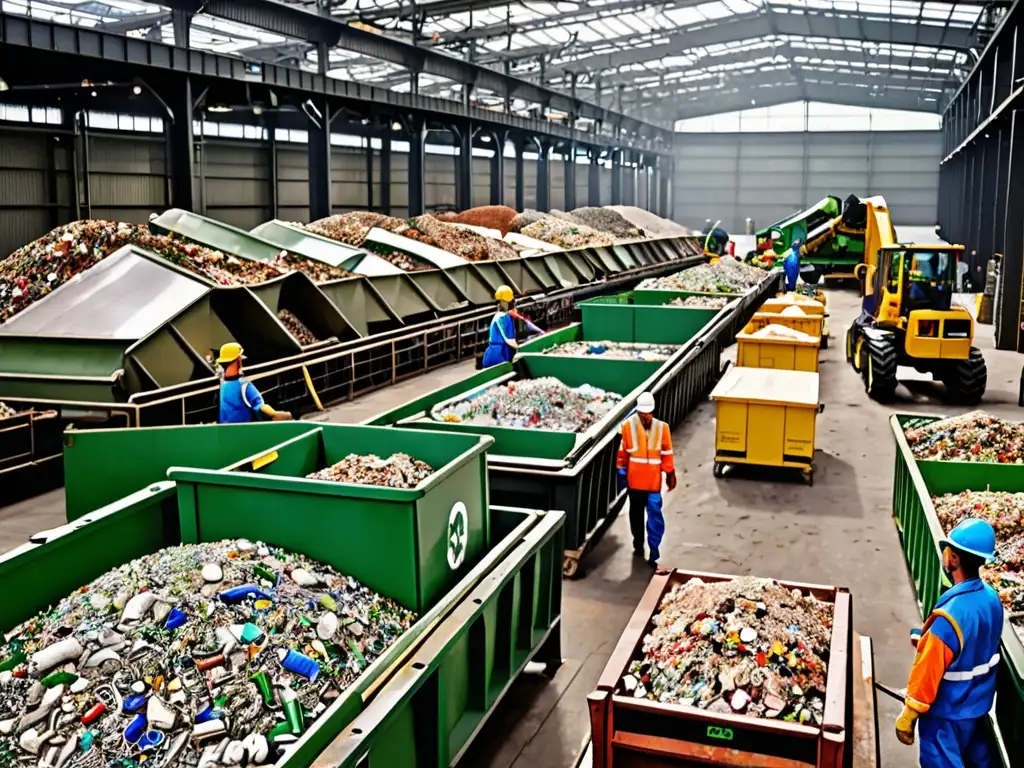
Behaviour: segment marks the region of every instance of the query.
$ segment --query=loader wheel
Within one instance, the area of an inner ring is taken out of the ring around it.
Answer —
[[[855,372],[862,373],[865,366],[864,363],[867,352],[866,347],[866,339],[863,335],[855,336],[851,339],[852,349],[852,355],[851,364]]]
[[[848,363],[852,365],[854,361],[854,354],[855,342],[853,332],[853,327],[851,326],[847,331],[845,337],[845,351],[847,364]]]
[[[898,354],[896,348],[890,338],[881,339],[865,339],[862,348],[862,372],[866,392],[870,397],[878,402],[885,403],[893,398],[897,384],[897,372]]]
[[[987,385],[987,366],[980,350],[971,347],[969,359],[958,361],[949,367],[942,381],[946,388],[947,398],[952,402],[959,404],[970,405],[977,404],[982,399]]]

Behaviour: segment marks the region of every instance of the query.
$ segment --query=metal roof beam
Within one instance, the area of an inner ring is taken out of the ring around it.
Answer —
[[[711,45],[732,43],[741,40],[782,36],[811,37],[923,46],[961,51],[969,50],[976,41],[969,26],[953,26],[947,27],[918,24],[913,20],[881,20],[877,16],[850,12],[839,14],[808,11],[800,14],[792,13],[762,12],[742,14],[714,23],[679,28],[669,33],[661,31],[648,35],[618,38],[609,42],[619,46],[617,50],[585,56],[548,65],[545,70],[550,78],[571,72],[593,73],[660,59]]]
[[[195,13],[199,11],[213,16],[248,25],[294,39],[303,40],[329,47],[340,47],[366,56],[400,65],[414,72],[421,72],[536,104],[546,104],[559,111],[622,126],[631,132],[643,127],[650,133],[659,134],[666,140],[671,140],[671,130],[649,124],[567,95],[440,52],[354,27],[337,17],[323,16],[300,7],[269,0],[163,0],[165,5]]]
[[[122,34],[155,26],[159,26],[171,23],[171,12],[161,11],[148,14],[130,15],[116,21],[98,23],[94,28],[108,32]]]

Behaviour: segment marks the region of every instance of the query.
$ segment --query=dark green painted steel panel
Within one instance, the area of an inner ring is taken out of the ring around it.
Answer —
[[[31,374],[44,374],[64,376],[110,376],[123,367],[124,353],[131,344],[132,340],[77,338],[0,334],[0,355],[4,373]]]
[[[543,291],[547,287],[538,277],[536,273],[532,268],[528,268],[526,262],[522,259],[510,259],[494,263],[507,275],[518,290],[517,295],[525,295]]]
[[[618,295],[592,298],[579,303],[584,326],[589,337],[612,341],[669,344],[682,344],[691,339],[723,312],[732,312],[730,305],[721,310],[672,306],[642,305],[631,292]]]
[[[324,283],[318,287],[350,321],[360,336],[365,337],[389,331],[402,326],[403,322],[397,312],[376,290],[368,278],[362,277],[355,277]]]
[[[465,308],[469,303],[468,299],[444,270],[422,270],[408,273],[407,278],[419,288],[422,295],[430,297],[435,306],[444,312]]]
[[[267,541],[322,560],[344,573],[355,575],[342,548],[326,546],[322,532],[349,514],[359,517],[373,513],[360,505],[333,511],[335,520],[326,521],[309,518],[305,509],[290,511],[287,525],[280,516],[248,515],[230,505],[198,509],[174,483],[162,482],[89,514],[77,522],[35,537],[32,542],[0,556],[0,582],[6,595],[0,610],[0,629],[6,631],[105,572],[132,559],[183,542],[233,536]],[[480,584],[491,584],[490,575],[540,568],[543,557],[530,559],[525,550],[539,540],[535,530],[550,532],[549,516],[523,510],[495,509],[488,514],[500,536],[477,557],[477,565],[429,606],[416,622],[335,701],[313,727],[309,728],[276,768],[296,768],[309,765],[377,694],[375,689],[399,669],[397,662],[412,650],[427,663],[441,663],[424,654],[423,643],[436,626],[451,626],[447,619],[462,605],[477,605],[471,600]],[[387,570],[392,563],[391,542],[385,537],[362,542],[365,549],[372,551],[378,570]],[[548,618],[556,611],[555,580],[549,580],[545,599],[538,601]]]
[[[439,313],[442,307],[438,306],[433,296],[426,292],[406,275],[377,276],[366,278],[389,306],[408,324],[431,319]]]
[[[561,613],[562,591],[560,562],[563,545],[563,512],[549,512],[508,557],[463,601],[380,691],[365,711],[350,724],[314,763],[314,768],[433,768],[456,764],[530,660],[556,667],[561,661]]]
[[[64,467],[66,516],[71,521],[137,491],[145,486],[166,479],[167,469],[175,465],[206,469],[225,467],[279,443],[319,427],[315,422],[271,422],[235,425],[212,425],[126,429],[94,429],[70,430],[64,434]]]
[[[178,484],[181,510],[195,509],[195,529],[181,521],[184,540],[227,538],[238,520],[267,527],[264,539],[302,552],[315,559],[342,558],[349,573],[371,588],[390,596],[412,610],[422,612],[469,571],[486,549],[488,543],[486,450],[491,441],[487,437],[430,434],[423,432],[348,425],[324,425],[276,446],[270,446],[224,470],[171,468],[167,476]],[[435,472],[413,490],[306,479],[306,475],[337,463],[351,453],[387,456],[402,451],[431,464]],[[451,518],[457,507],[463,509],[464,541],[449,542]],[[376,543],[387,542],[389,554],[385,565]],[[305,526],[295,525],[296,518],[306,520]],[[318,533],[310,540],[311,529]]]
[[[293,272],[282,278],[251,287],[250,291],[266,305],[275,316],[283,309],[292,312],[320,342],[335,340],[347,341],[359,338],[360,334],[332,301],[313,282],[308,276],[300,272]]]
[[[632,291],[633,303],[644,305],[659,305],[666,304],[677,298],[686,298],[694,296],[707,296],[725,298],[731,301],[743,299],[744,294],[737,294],[657,289],[638,289]]]
[[[903,433],[906,424],[920,425],[939,418],[896,414],[889,418],[896,446],[893,482],[893,514],[923,617],[929,615],[941,594],[951,585],[942,570],[940,542],[944,534],[932,502],[932,495],[990,488],[994,491],[1024,492],[1024,466],[961,462],[916,461]],[[1010,759],[1009,768],[1023,768],[1024,758],[1024,646],[1007,620],[1002,630],[995,710],[1000,735]]]
[[[361,249],[352,247],[300,228],[292,224],[275,219],[264,223],[252,229],[251,234],[272,244],[277,248],[338,267],[348,260],[366,253]]]
[[[260,262],[272,262],[282,249],[274,244],[242,229],[181,209],[170,209],[149,221],[150,230],[162,234],[174,234],[229,254]]]

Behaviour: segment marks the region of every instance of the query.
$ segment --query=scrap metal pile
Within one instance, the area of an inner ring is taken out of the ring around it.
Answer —
[[[0,654],[0,750],[8,764],[29,764],[65,768],[139,765],[145,761],[159,766],[270,765],[279,759],[371,662],[411,626],[416,616],[325,564],[267,545],[241,539],[166,548],[110,571],[9,632]]]
[[[771,580],[743,577],[729,581],[708,583],[696,578],[672,587],[664,596],[641,647],[642,657],[633,661],[619,686],[621,694],[664,703],[794,722],[822,724],[833,606]]]
[[[638,289],[662,289],[714,293],[737,294],[742,293],[757,285],[763,278],[763,273],[759,270],[730,257],[722,257],[717,263],[700,265],[670,275],[646,279],[639,284]]]
[[[574,341],[561,344],[545,349],[542,353],[554,356],[600,356],[606,359],[638,360],[656,362],[662,362],[667,360],[678,350],[678,346],[627,342],[601,341]]]
[[[280,321],[296,340],[303,346],[311,345],[320,341],[292,312],[286,309],[282,309],[278,311],[277,316]]]
[[[730,299],[726,297],[706,296],[689,296],[687,297],[678,297],[669,302],[667,306],[677,306],[695,308],[715,309],[716,310],[724,308],[728,303]]]
[[[542,377],[495,385],[456,402],[435,406],[430,415],[437,421],[490,426],[533,428],[576,433],[583,432],[607,413],[622,399],[621,395],[586,384],[579,387],[570,387],[553,377]]]
[[[307,475],[307,479],[344,483],[380,486],[403,489],[411,489],[430,476],[434,471],[431,466],[404,453],[396,453],[384,459],[372,454],[366,455],[350,454],[340,461],[326,468]]]
[[[981,491],[965,491],[958,494],[946,494],[932,497],[933,505],[944,532],[948,534],[958,523],[967,518],[981,518],[991,523],[996,532],[997,544],[996,563],[982,567],[982,576],[999,594],[1018,636],[1024,641],[1024,493]]]
[[[907,441],[916,460],[932,460],[1016,464],[1024,463],[1024,426],[980,411],[976,411],[937,421],[920,426],[909,426],[905,431]]]

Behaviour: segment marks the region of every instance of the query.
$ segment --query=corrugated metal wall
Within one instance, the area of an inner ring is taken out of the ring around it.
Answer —
[[[839,197],[883,195],[897,224],[928,227],[936,223],[939,166],[942,143],[941,132],[879,132],[849,132],[681,134],[677,137],[677,171],[674,181],[674,219],[687,226],[701,227],[707,219],[720,220],[729,231],[743,233],[745,218],[752,218],[759,229],[811,205],[830,193]]]

